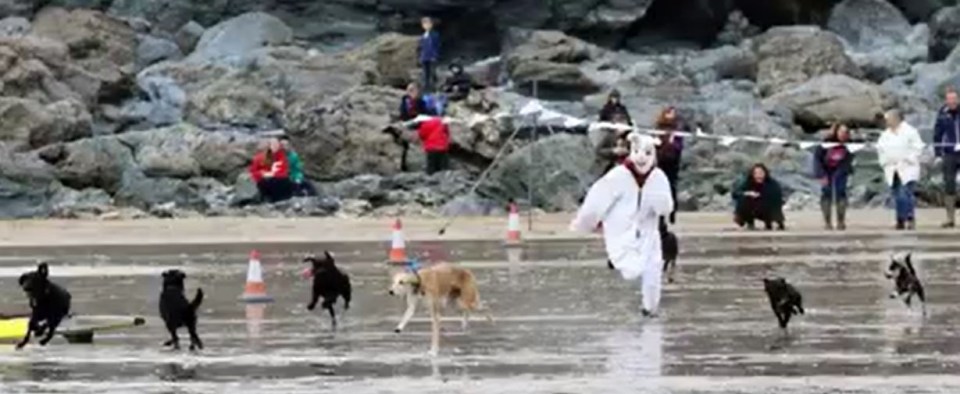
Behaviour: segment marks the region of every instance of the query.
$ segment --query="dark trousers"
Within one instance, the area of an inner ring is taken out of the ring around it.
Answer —
[[[296,196],[305,197],[316,196],[317,194],[316,190],[312,183],[306,179],[301,182],[294,184],[294,193]]]
[[[846,172],[838,171],[827,175],[828,183],[821,187],[821,201],[847,201],[848,179],[848,175]]]
[[[783,229],[785,220],[782,207],[776,208],[764,202],[761,198],[753,198],[745,196],[738,202],[736,209],[737,224],[741,226],[745,225],[751,228],[754,226],[754,222],[758,220],[764,223],[766,229],[772,229],[775,222],[779,229]]]
[[[445,151],[440,152],[426,152],[426,173],[429,175],[439,172],[446,171],[449,169],[449,153]]]
[[[948,152],[942,156],[942,167],[944,186],[944,191],[946,195],[956,195],[957,184],[956,180],[958,169],[958,163],[960,163],[960,153]]]
[[[422,79],[423,91],[426,93],[433,93],[434,85],[436,82],[436,61],[421,61],[422,75]]]
[[[673,211],[669,215],[669,224],[676,224],[676,214],[678,207],[677,196],[678,170],[674,171],[665,171],[667,177],[670,184],[671,194],[672,198],[674,202],[674,207]]]
[[[272,203],[286,200],[293,197],[295,185],[288,178],[263,178],[257,185],[261,197],[265,202]]]

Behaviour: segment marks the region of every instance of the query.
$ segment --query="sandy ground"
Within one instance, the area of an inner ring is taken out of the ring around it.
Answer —
[[[331,242],[377,242],[389,239],[393,218],[307,218],[285,219],[235,218],[204,218],[200,219],[154,219],[122,221],[55,220],[0,221],[0,248],[14,246],[119,245],[160,245],[262,243]],[[444,235],[437,234],[449,218],[402,218],[406,240],[423,241],[503,240],[506,228],[506,218],[492,217],[456,218]],[[694,236],[721,236],[739,231],[735,228],[728,213],[680,213],[678,231],[683,234]],[[528,240],[574,239],[592,237],[568,232],[567,226],[573,214],[546,214],[534,217],[531,232],[527,215],[522,217],[523,237]],[[861,210],[849,212],[848,234],[871,234],[893,232],[893,213],[886,210]],[[823,234],[819,212],[800,212],[788,212],[788,232],[784,236]],[[939,226],[943,219],[942,209],[931,209],[918,211],[919,233],[940,233]],[[761,231],[756,236],[769,236]]]

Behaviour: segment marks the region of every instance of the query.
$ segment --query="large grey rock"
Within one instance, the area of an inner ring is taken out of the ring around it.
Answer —
[[[112,195],[120,188],[125,174],[135,169],[133,153],[130,147],[113,137],[95,137],[64,144],[56,144],[45,147],[38,151],[39,156],[47,163],[54,167],[56,178],[65,185],[75,189],[95,188],[104,190]]]
[[[213,0],[199,1],[177,0],[153,0],[149,1],[137,0],[114,0],[110,8],[111,13],[127,17],[142,17],[155,24],[156,28],[169,32],[174,32],[183,25],[193,20],[205,26],[210,26],[222,20],[229,10],[236,12],[242,12],[246,10],[236,10],[236,4],[232,8],[229,0]]]
[[[947,6],[955,4],[955,0],[891,0],[892,3],[900,9],[911,22],[925,22],[938,10]]]
[[[139,42],[136,52],[136,65],[138,70],[161,61],[170,60],[179,60],[183,55],[178,45],[171,40],[143,34],[139,36]]]
[[[403,35],[395,33],[389,33],[379,36],[345,55],[347,62],[359,62],[368,61],[375,65],[378,77],[378,84],[404,89],[409,82],[417,81],[418,55],[419,37]]]
[[[205,31],[205,27],[194,21],[189,21],[189,22],[180,27],[176,32],[174,38],[182,53],[192,53]]]
[[[852,124],[873,124],[885,108],[885,100],[882,90],[877,86],[866,82],[862,82],[845,75],[830,74],[817,77],[805,83],[779,93],[767,99],[767,103],[784,106],[792,110],[798,123],[811,127],[822,127],[836,121]]]
[[[223,180],[233,180],[246,166],[256,151],[259,141],[254,137],[245,134],[203,131],[186,124],[142,132],[126,133],[115,137],[133,150],[137,168],[148,177],[187,179],[199,177],[214,177]]]
[[[566,92],[581,92],[592,93],[599,89],[598,83],[587,76],[581,68],[584,63],[602,56],[602,50],[591,44],[558,31],[529,31],[514,29],[510,33],[504,59],[507,74],[514,83],[528,88],[533,81],[538,81],[540,87],[546,90],[556,90]]]
[[[70,141],[91,135],[91,116],[81,104],[71,100],[66,100],[44,105],[32,100],[7,97],[0,97],[0,116],[3,120],[0,124],[0,140],[7,142],[17,149],[26,149],[39,147],[53,143]]]
[[[912,65],[926,59],[928,55],[926,43],[929,38],[929,28],[924,24],[919,24],[912,28],[908,34],[896,43],[892,43],[886,46],[878,46],[867,52],[858,52],[854,51],[850,53],[852,59],[862,70],[865,78],[878,83],[886,80],[892,77],[909,73]]]
[[[776,27],[755,38],[753,48],[759,59],[757,81],[763,95],[771,95],[806,81],[817,76],[827,74],[844,74],[856,77],[862,75],[861,71],[845,52],[841,40],[832,33],[808,26],[793,26],[789,27]]]
[[[101,189],[90,189],[76,190],[68,188],[61,188],[51,199],[50,203],[51,207],[51,216],[56,218],[71,219],[86,219],[97,218],[106,213],[111,212],[115,209],[113,198]]]
[[[147,128],[161,127],[179,123],[184,119],[187,102],[187,95],[172,78],[164,75],[146,75],[137,79],[137,86],[140,94],[138,99],[128,101],[123,108],[123,123],[142,124]]]
[[[685,65],[686,72],[699,84],[704,84],[724,79],[755,79],[757,71],[757,56],[747,47],[743,46],[737,47],[729,45],[696,53]]]
[[[193,61],[222,62],[229,64],[238,61],[258,49],[270,46],[277,46],[290,43],[293,38],[293,31],[279,19],[269,14],[258,12],[253,12],[241,15],[215,25],[205,31],[188,59]]]
[[[937,61],[945,59],[950,52],[960,43],[960,6],[954,6],[941,9],[934,14],[929,23],[930,29],[929,51],[931,60]]]
[[[25,17],[30,17],[34,12],[36,5],[36,0],[0,0],[0,17],[14,16]]]
[[[193,178],[185,180],[170,178],[150,178],[130,171],[123,179],[120,187],[115,194],[114,197],[118,204],[127,205],[141,209],[159,213],[167,211],[171,208],[187,209],[202,212],[212,207],[211,202],[222,201],[221,206],[225,206],[229,189],[215,180],[207,178]]]
[[[489,180],[484,182],[481,193],[503,201],[510,199],[526,199],[528,191],[532,191],[534,205],[547,210],[562,210],[567,211],[575,209],[595,177],[591,170],[594,160],[594,152],[587,137],[580,135],[558,134],[540,140],[524,147],[504,157],[503,161],[491,174]]]
[[[904,37],[911,33],[912,28],[910,24],[898,9],[885,0],[845,0],[834,7],[827,24],[828,29],[846,40],[856,49],[862,51],[871,51],[880,47],[902,43]]]
[[[26,18],[20,17],[8,17],[0,20],[0,37],[22,37],[30,32],[32,25]]]

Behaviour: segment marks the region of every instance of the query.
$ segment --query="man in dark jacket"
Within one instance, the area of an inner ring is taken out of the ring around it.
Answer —
[[[440,56],[440,39],[439,35],[434,29],[434,23],[431,17],[425,17],[421,19],[421,25],[424,31],[419,42],[419,61],[422,68],[424,89],[428,92],[432,92],[434,87],[435,79],[435,68]]]
[[[958,162],[960,162],[960,153],[956,148],[960,141],[960,100],[956,91],[950,88],[945,95],[945,105],[939,110],[935,126],[934,143],[936,157],[941,159],[944,184],[944,201],[946,209],[947,218],[942,227],[947,228],[955,228],[955,215]]]
[[[448,67],[451,72],[451,76],[445,83],[442,90],[447,94],[447,98],[451,101],[459,101],[467,98],[473,86],[473,83],[469,75],[465,73],[462,65],[455,62]]]
[[[829,131],[824,141],[826,146],[822,145],[818,146],[814,154],[814,175],[820,182],[822,187],[821,194],[821,207],[826,229],[830,230],[834,229],[832,221],[833,205],[836,205],[837,221],[836,230],[846,230],[845,215],[848,201],[847,192],[848,178],[853,172],[854,155],[846,146],[850,139],[849,130],[845,124],[835,124]]]
[[[604,122],[614,122],[616,116],[622,115],[627,125],[633,125],[632,120],[626,107],[622,104],[620,91],[614,90],[609,93],[607,101],[601,110],[599,116],[599,121]]]
[[[766,230],[772,230],[775,222],[779,230],[785,230],[783,209],[784,201],[781,187],[779,183],[769,175],[767,168],[761,164],[756,164],[751,169],[734,188],[733,197],[736,206],[735,221],[739,226],[745,226],[749,229],[754,229],[755,219],[764,222]]]

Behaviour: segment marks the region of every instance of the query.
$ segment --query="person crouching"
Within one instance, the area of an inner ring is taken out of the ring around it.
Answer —
[[[783,212],[783,194],[779,183],[769,175],[768,169],[762,164],[755,164],[740,182],[733,192],[734,201],[736,205],[735,220],[738,226],[745,226],[752,231],[755,227],[755,220],[763,221],[766,230],[772,230],[775,222],[779,231],[785,229],[785,218]]]
[[[267,141],[266,147],[255,155],[249,169],[250,174],[257,187],[262,200],[266,202],[273,203],[290,199],[294,192],[294,184],[289,178],[289,162],[285,151],[277,138],[272,138]]]

